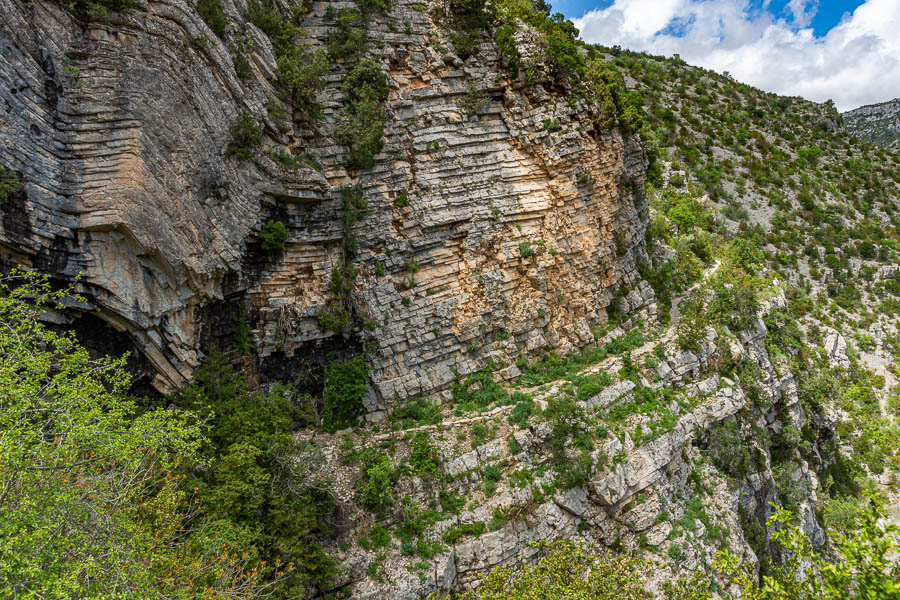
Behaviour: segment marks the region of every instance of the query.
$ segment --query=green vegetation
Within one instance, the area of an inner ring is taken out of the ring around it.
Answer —
[[[93,359],[71,334],[60,335],[46,328],[39,320],[42,311],[57,307],[67,298],[68,290],[54,290],[46,277],[16,271],[0,280],[0,386],[0,509],[4,515],[0,523],[0,575],[6,593],[16,597],[74,597],[91,598],[163,596],[177,598],[208,596],[256,597],[266,573],[259,569],[259,554],[236,532],[215,516],[189,509],[199,498],[191,489],[189,470],[211,468],[217,462],[203,451],[205,444],[201,422],[193,411],[148,409],[123,395],[130,382],[125,369],[125,358]]]
[[[285,99],[311,119],[320,118],[320,108],[316,100],[316,93],[325,86],[324,76],[330,71],[326,51],[321,49],[314,50],[300,41],[303,36],[303,31],[295,22],[304,9],[302,4],[296,6],[292,15],[285,15],[275,0],[252,0],[248,5],[246,17],[272,40],[276,61],[276,73]]]
[[[368,367],[365,355],[361,355],[342,363],[333,363],[325,367],[325,389],[323,395],[323,428],[332,431],[354,425],[363,412],[363,405],[362,401],[368,389]]]
[[[5,204],[11,196],[19,192],[23,186],[17,174],[13,171],[0,166],[0,205]]]
[[[473,536],[477,537],[484,533],[486,529],[486,524],[480,521],[475,523],[468,523],[455,525],[446,531],[443,535],[443,541],[448,544],[452,545],[464,537]]]
[[[220,0],[198,0],[197,5],[197,10],[199,15],[207,25],[220,39],[224,39],[228,22],[227,16],[225,13]]]
[[[314,119],[320,117],[320,108],[316,99],[316,93],[324,87],[325,83],[324,76],[328,74],[330,68],[325,50],[312,50],[307,46],[294,41],[285,41],[283,49],[279,44],[276,58],[277,74],[285,96],[292,105],[302,111],[309,117]]]
[[[352,262],[353,258],[359,247],[359,243],[355,228],[357,224],[370,210],[361,186],[355,185],[341,189],[341,199],[340,218],[342,227],[341,250],[341,263],[331,269],[330,288],[333,298],[318,316],[320,327],[338,333],[344,332],[354,323],[351,319],[354,309],[350,301],[350,296],[359,272]]]
[[[636,348],[643,344],[644,340],[643,335],[640,331],[635,330],[602,346],[579,353],[572,353],[565,357],[560,357],[551,351],[547,353],[536,363],[527,367],[518,380],[517,384],[529,387],[536,386],[577,375],[579,371],[589,366],[596,364],[610,356],[626,350]]]
[[[415,473],[421,476],[427,474],[433,477],[437,476],[437,470],[440,463],[440,458],[438,452],[425,432],[419,432],[414,436],[410,445],[408,462],[410,466]]]
[[[208,439],[202,450],[211,468],[191,471],[188,481],[198,490],[200,514],[227,529],[229,538],[240,542],[242,549],[258,548],[259,560],[255,567],[263,579],[277,583],[276,597],[292,597],[327,589],[337,574],[336,564],[320,545],[331,533],[329,518],[335,501],[318,469],[321,460],[317,448],[294,443],[291,433],[298,425],[316,423],[316,406],[309,397],[298,394],[288,386],[276,385],[268,392],[249,392],[242,376],[234,372],[220,354],[213,354],[195,374],[195,382],[174,400],[177,405],[196,412],[209,424]],[[290,571],[278,574],[290,564]]]
[[[56,2],[62,5],[76,17],[84,21],[95,21],[104,22],[109,20],[109,15],[110,11],[118,11],[136,6],[135,0],[56,0]]]
[[[644,534],[636,542],[658,562],[698,559],[695,579],[669,582],[656,597],[681,600],[732,599],[722,582],[729,578],[745,599],[898,598],[900,573],[885,558],[893,543],[867,496],[881,493],[875,478],[900,486],[900,390],[865,360],[880,353],[889,372],[900,375],[900,340],[889,325],[900,318],[898,159],[831,128],[834,107],[775,97],[683,62],[583,44],[575,27],[543,2],[446,0],[432,14],[445,28],[427,39],[453,70],[454,54],[471,63],[500,61],[507,74],[488,82],[461,81],[456,102],[461,113],[481,123],[490,96],[505,85],[588,112],[598,141],[614,130],[639,136],[650,163],[645,179],[621,180],[617,193],[647,219],[647,260],[637,268],[656,293],[660,322],[678,321],[665,333],[627,313],[629,287],[616,289],[603,326],[566,290],[552,287],[520,313],[545,329],[547,347],[572,348],[551,338],[577,318],[594,326],[595,345],[564,355],[519,356],[515,385],[500,383],[513,371],[507,347],[533,345],[519,325],[483,315],[477,339],[464,338],[448,393],[395,405],[386,422],[360,424],[369,391],[369,358],[364,355],[308,369],[293,385],[267,384],[262,363],[247,367],[247,381],[216,352],[208,357],[190,386],[164,401],[171,410],[155,410],[156,400],[125,398],[124,359],[93,360],[72,338],[51,333],[38,324],[40,308],[63,299],[43,280],[33,277],[20,291],[0,283],[0,388],[0,478],[0,575],[22,597],[256,597],[270,593],[278,598],[342,596],[348,580],[323,548],[355,548],[343,533],[352,515],[322,473],[334,432],[343,430],[342,468],[358,465],[345,488],[369,512],[357,545],[373,555],[357,570],[386,585],[398,550],[411,573],[426,580],[444,546],[502,528],[560,491],[587,485],[600,471],[634,463],[629,444],[646,445],[682,425],[700,423],[681,452],[689,484],[657,518],[673,525],[668,539],[651,547]],[[326,13],[326,49],[313,50],[300,26],[311,5],[251,0],[246,17],[273,41],[278,86],[266,109],[282,135],[298,111],[311,121],[323,117],[317,98],[331,72],[342,75],[340,102],[323,125],[345,147],[349,181],[325,205],[340,224],[340,249],[333,248],[328,303],[317,316],[320,327],[345,339],[389,323],[380,312],[367,317],[354,295],[360,268],[388,286],[386,263],[400,296],[392,305],[421,307],[416,256],[361,230],[371,202],[388,210],[387,220],[419,219],[420,204],[392,186],[367,199],[363,186],[384,147],[391,85],[384,67],[394,52],[370,53],[369,23],[385,22],[386,0],[366,0]],[[569,541],[539,546],[540,562],[495,570],[463,599],[647,598],[640,559]],[[761,581],[724,550],[713,571],[706,545],[729,547],[721,511],[706,496],[769,469],[781,503],[767,527],[741,503],[737,509],[744,538],[762,560]],[[229,48],[239,78],[251,78],[252,36],[235,37],[219,0],[198,0],[197,12],[219,37],[233,35]],[[816,518],[829,528],[828,547],[813,550],[790,516],[811,493],[801,465],[818,475]],[[243,110],[231,128],[226,154],[249,160],[263,144],[265,129],[257,117]],[[566,263],[551,241],[527,241],[521,228],[507,243],[529,271]],[[747,399],[726,419],[687,413],[736,384]],[[253,332],[242,309],[231,324],[236,360],[253,357]],[[283,253],[290,232],[282,221],[270,220],[257,235],[264,252]],[[546,112],[530,122],[555,140],[573,128],[564,113]],[[66,3],[83,20],[131,5],[125,0]],[[640,229],[615,225],[605,250],[624,258]],[[419,333],[435,345],[452,343],[456,328],[427,317]],[[267,150],[280,170],[318,166],[307,156]],[[624,514],[648,501],[670,502],[669,490],[647,489],[620,505]],[[668,353],[696,352],[698,370],[672,375]],[[477,512],[484,497],[506,501],[502,485],[522,494],[521,505]],[[22,189],[19,174],[0,167],[0,204]],[[824,340],[834,329],[850,344],[839,367]],[[443,158],[454,150],[446,137],[427,143],[425,160]],[[599,183],[581,167],[570,177],[586,195]],[[608,403],[595,398],[615,382],[629,391]],[[378,361],[379,376],[403,375],[401,366]],[[764,354],[747,341],[765,325]],[[457,470],[459,454],[471,452],[480,462]],[[632,331],[610,342],[607,333],[626,322]],[[803,410],[789,404],[793,381]],[[479,417],[442,424],[446,414]],[[721,376],[694,387],[698,374]],[[326,434],[297,434],[302,427],[319,428]],[[424,281],[428,295],[447,290]],[[660,385],[675,376],[685,388]],[[769,393],[776,379],[787,393]],[[588,330],[578,322],[580,344]],[[409,118],[409,132],[423,123]]]
[[[263,250],[270,253],[279,253],[284,251],[285,244],[290,234],[282,221],[269,221],[260,229],[259,236],[260,243]]]
[[[513,600],[530,600],[536,598],[572,599],[581,598],[596,600],[640,600],[648,598],[640,579],[640,572],[645,566],[642,562],[632,557],[605,552],[583,542],[569,541],[559,541],[548,544],[542,541],[533,545],[542,555],[535,565],[523,564],[517,567],[499,567],[490,572],[475,591],[470,591],[462,595],[462,600],[487,600],[498,598]]]
[[[348,103],[337,132],[338,140],[349,148],[348,166],[355,169],[366,169],[374,166],[374,157],[383,149],[383,132],[386,121],[386,110],[383,104],[388,96],[388,91],[386,76],[379,66],[371,59],[365,59],[356,64],[345,77],[343,88],[348,96]]]
[[[360,470],[361,478],[358,483],[357,488],[360,504],[371,510],[380,511],[393,504],[393,488],[398,476],[397,469],[388,457],[375,449],[369,449],[363,454],[360,464]]]
[[[261,146],[263,138],[263,129],[261,125],[253,115],[246,111],[241,111],[236,120],[230,127],[230,137],[226,152],[227,155],[234,155],[242,159],[247,159],[252,158],[254,151]]]
[[[498,567],[488,574],[477,589],[461,596],[466,600],[488,600],[501,597],[508,600],[529,600],[537,597],[642,600],[654,597],[669,600],[711,600],[715,597],[731,600],[738,597],[753,600],[800,600],[894,598],[900,594],[900,567],[888,557],[895,544],[892,534],[897,533],[897,527],[878,525],[878,512],[870,506],[858,512],[855,520],[857,531],[853,536],[839,536],[836,541],[837,560],[832,561],[814,552],[808,539],[793,522],[793,515],[781,509],[777,510],[768,523],[775,526],[772,540],[787,551],[785,563],[772,569],[759,580],[752,571],[744,569],[739,559],[726,550],[718,554],[714,567],[741,590],[738,596],[716,587],[718,595],[713,595],[709,579],[699,571],[691,580],[682,579],[664,583],[662,594],[651,596],[645,588],[642,573],[648,568],[644,562],[628,555],[616,554],[579,541],[564,540],[551,543],[540,542],[534,544],[541,557],[535,565],[521,564],[515,567]],[[680,545],[672,544],[668,552],[670,559],[679,560],[683,551]]]

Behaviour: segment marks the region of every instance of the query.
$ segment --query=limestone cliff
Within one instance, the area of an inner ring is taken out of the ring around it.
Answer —
[[[263,380],[293,377],[304,362],[358,353],[363,344],[372,344],[370,412],[396,400],[443,389],[455,376],[551,347],[564,352],[593,340],[590,325],[606,320],[606,309],[621,284],[635,280],[635,262],[644,252],[643,176],[647,161],[636,135],[595,127],[594,105],[545,80],[510,79],[501,68],[497,47],[485,37],[479,54],[463,60],[449,50],[431,12],[421,3],[399,0],[367,25],[372,55],[387,72],[389,87],[384,147],[372,168],[350,173],[343,165],[344,149],[334,135],[344,96],[341,61],[334,63],[318,99],[324,108],[322,121],[272,117],[288,109],[277,97],[272,41],[244,17],[247,7],[241,0],[223,2],[228,19],[225,40],[218,39],[186,0],[157,0],[110,14],[107,22],[81,22],[55,2],[0,0],[0,96],[0,165],[18,173],[25,187],[3,206],[0,255],[5,265],[22,264],[51,272],[63,283],[75,280],[88,303],[65,317],[100,346],[134,347],[141,381],[165,392],[185,383],[210,347],[231,348],[235,322],[245,318],[252,331],[251,361]],[[350,334],[336,334],[321,327],[317,317],[333,297],[328,278],[341,259],[341,190],[360,184],[370,211],[353,228],[361,243],[353,264],[359,271],[348,300],[361,324]],[[226,155],[230,126],[243,110],[264,122],[264,143],[248,161]],[[314,2],[299,18],[311,46],[321,46],[335,25],[327,2]],[[289,235],[283,255],[262,253],[257,232],[273,218],[286,223]],[[240,43],[249,61],[250,77],[239,79],[228,47]],[[280,153],[295,157],[293,169],[272,157]]]

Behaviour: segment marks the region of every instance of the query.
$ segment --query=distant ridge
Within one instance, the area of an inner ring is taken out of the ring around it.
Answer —
[[[886,102],[863,106],[841,114],[847,131],[858,137],[875,145],[895,151],[900,151],[900,97]]]

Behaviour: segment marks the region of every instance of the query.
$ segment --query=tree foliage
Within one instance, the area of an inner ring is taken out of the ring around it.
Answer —
[[[836,560],[831,560],[815,552],[810,541],[799,527],[792,525],[793,515],[787,510],[777,508],[767,524],[774,528],[772,539],[786,551],[784,564],[775,566],[758,582],[753,574],[741,568],[738,558],[726,551],[720,553],[717,564],[741,590],[741,598],[747,600],[889,600],[900,598],[900,564],[890,557],[898,547],[897,536],[900,532],[896,526],[881,524],[881,515],[873,501],[862,505],[856,515],[855,528],[850,534],[833,535]]]
[[[262,590],[253,552],[212,520],[195,518],[195,501],[184,484],[183,467],[203,464],[201,425],[194,413],[182,410],[143,410],[123,395],[130,382],[124,369],[125,357],[93,359],[71,334],[57,334],[39,320],[43,312],[61,308],[69,290],[53,290],[47,277],[17,271],[0,281],[0,528],[0,577],[6,594],[19,598],[137,598],[256,597]]]
[[[642,584],[640,573],[645,567],[642,561],[630,556],[613,554],[581,541],[561,540],[550,543],[540,542],[533,545],[542,555],[535,565],[522,564],[517,567],[499,567],[484,576],[476,590],[468,592],[462,596],[462,600],[531,600],[543,598],[557,600],[637,600],[649,598]]]
[[[210,468],[194,471],[191,476],[200,498],[200,513],[208,519],[217,521],[244,541],[247,547],[258,548],[261,577],[274,585],[272,591],[277,598],[301,597],[329,588],[337,571],[335,562],[320,546],[331,531],[329,520],[335,502],[327,483],[317,471],[321,459],[313,447],[294,444],[291,432],[304,417],[301,397],[290,387],[278,384],[267,391],[249,391],[244,378],[229,365],[220,353],[213,353],[195,374],[195,383],[187,388],[175,399],[178,404],[200,413],[209,425],[208,442],[202,449]],[[279,565],[289,565],[281,575]]]

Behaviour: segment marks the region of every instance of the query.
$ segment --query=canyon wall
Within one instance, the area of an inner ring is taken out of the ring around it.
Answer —
[[[606,310],[621,285],[636,280],[635,266],[645,252],[643,178],[647,160],[636,135],[596,128],[593,103],[573,98],[541,73],[536,82],[504,75],[495,45],[484,38],[479,54],[463,61],[440,42],[443,33],[423,4],[398,0],[388,12],[375,14],[368,25],[371,55],[389,75],[385,145],[372,168],[352,173],[343,166],[346,149],[334,137],[344,97],[340,61],[334,64],[318,99],[324,109],[321,121],[271,116],[287,108],[277,97],[272,41],[245,18],[245,3],[225,1],[229,40],[242,39],[252,76],[239,79],[230,52],[185,0],[161,0],[111,14],[107,23],[82,23],[56,3],[0,0],[0,97],[0,164],[18,173],[25,187],[6,202],[0,227],[0,258],[7,269],[16,263],[52,273],[61,283],[74,282],[86,301],[58,319],[78,328],[99,347],[133,349],[137,383],[164,393],[184,384],[210,348],[232,349],[236,330],[246,324],[252,349],[247,358],[262,380],[292,379],[308,364],[357,354],[366,346],[372,385],[366,404],[370,413],[407,398],[444,389],[456,376],[552,348],[564,353],[594,340],[590,326],[606,320]],[[322,327],[319,317],[333,298],[330,276],[342,258],[341,191],[359,185],[369,209],[353,227],[360,244],[352,265],[359,270],[348,299],[358,326],[337,334]],[[265,122],[264,143],[248,160],[226,154],[230,128],[243,110]],[[330,3],[314,2],[300,21],[312,46],[321,46],[334,24],[325,16]],[[289,231],[284,253],[263,252],[257,233],[270,220],[281,220]],[[290,167],[274,158],[279,153],[297,158]]]

